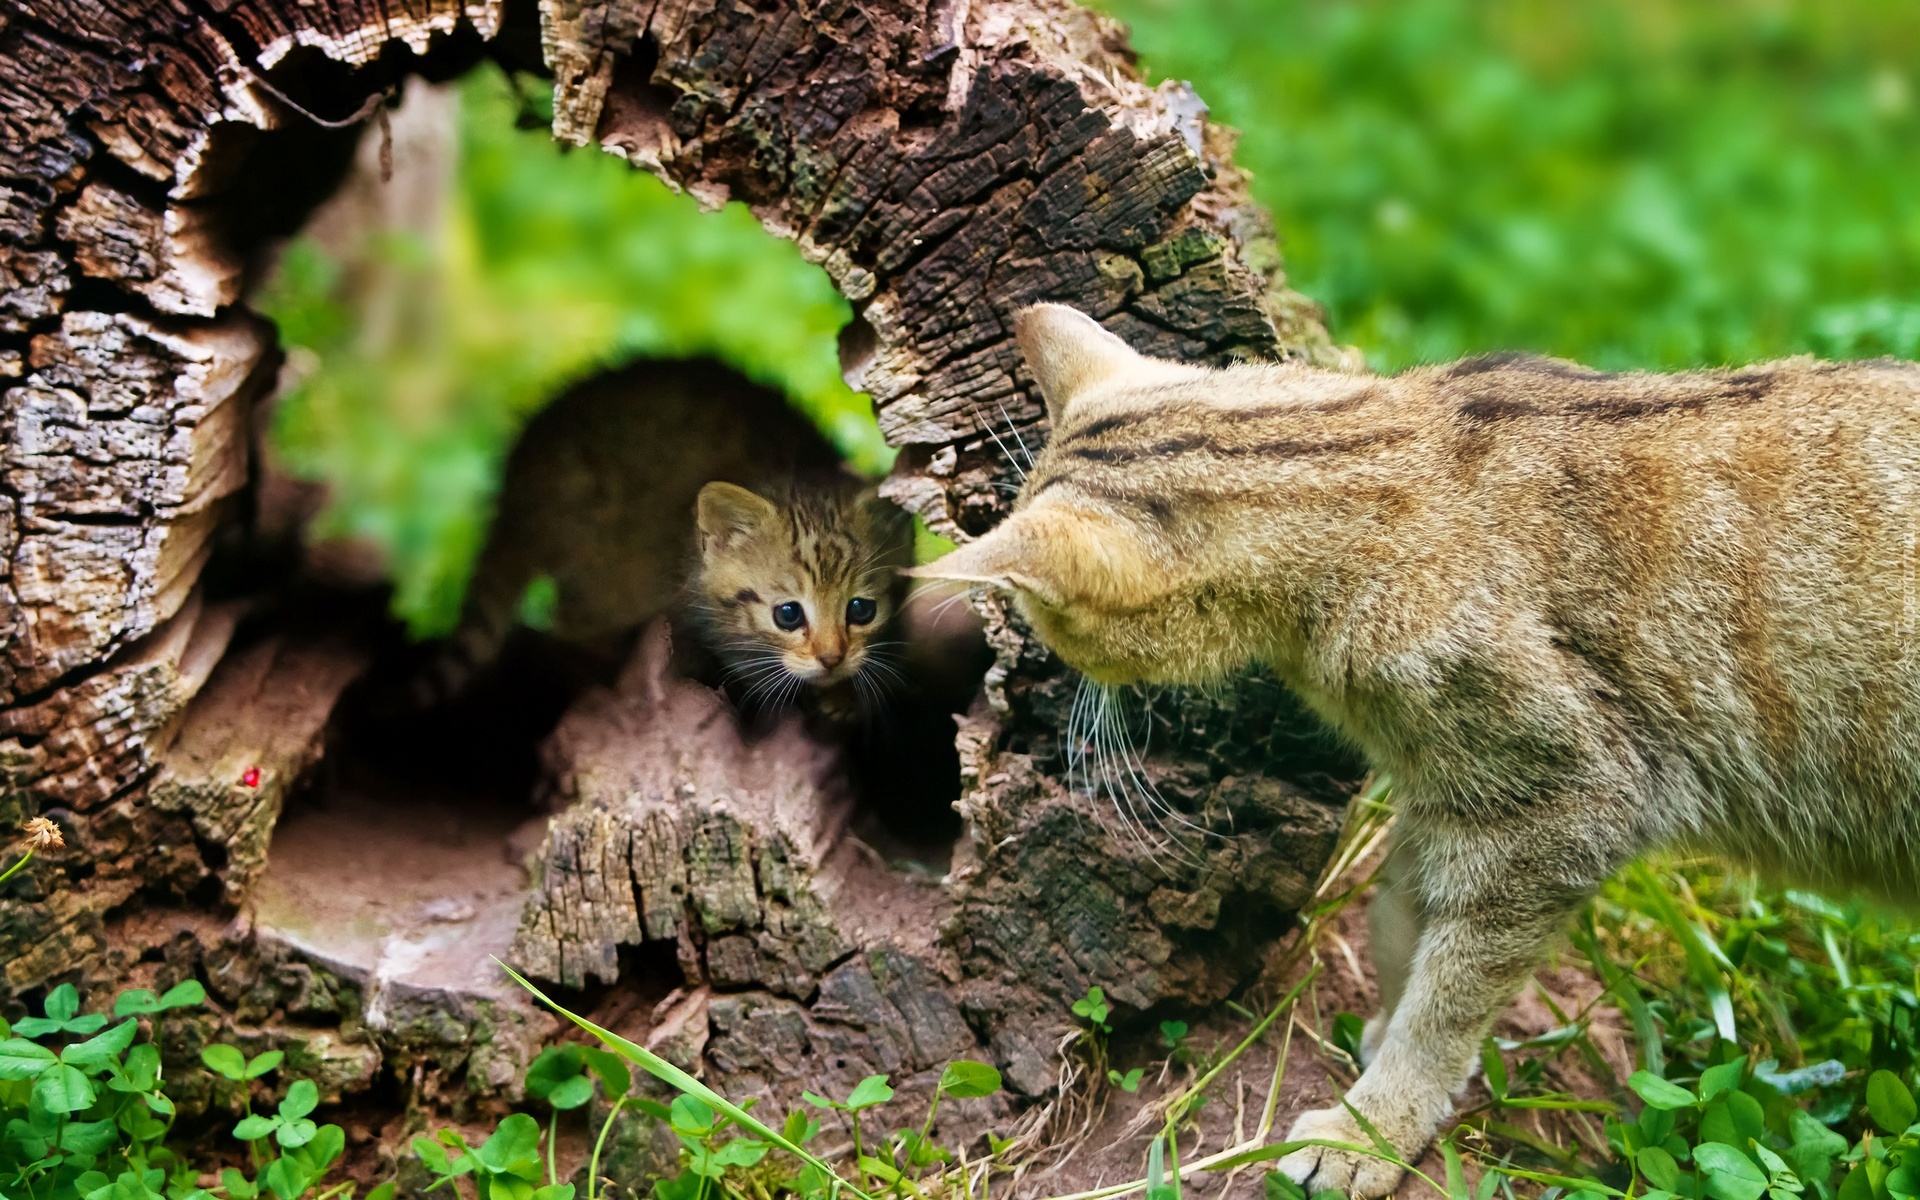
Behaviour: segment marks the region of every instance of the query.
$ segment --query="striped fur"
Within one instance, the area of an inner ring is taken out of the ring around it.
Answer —
[[[710,640],[744,688],[743,701],[785,702],[803,686],[824,690],[847,685],[861,701],[877,699],[875,674],[888,672],[888,634],[901,597],[900,571],[911,563],[912,527],[905,513],[850,479],[814,479],[785,483],[756,492],[724,483],[709,484],[699,496],[700,557],[689,591]],[[789,602],[801,604],[805,621],[798,629],[782,630],[774,620],[775,609]],[[850,619],[849,604],[862,599],[873,602],[873,617],[864,623]]]
[[[1688,843],[1814,886],[1920,901],[1920,656],[1916,656],[1916,531],[1920,529],[1920,369],[1905,363],[1826,364],[1800,359],[1722,372],[1609,375],[1551,359],[1494,355],[1384,378],[1277,364],[1208,369],[1143,359],[1074,310],[1042,305],[1021,315],[1019,339],[1048,403],[1053,428],[1008,521],[921,573],[1009,589],[1042,640],[1098,682],[1206,683],[1255,664],[1271,670],[1399,784],[1400,809],[1389,889],[1376,902],[1376,954],[1384,1003],[1367,1036],[1371,1062],[1348,1098],[1411,1160],[1433,1135],[1474,1062],[1481,1036],[1582,900],[1629,859],[1653,847]],[[1400,1173],[1350,1152],[1307,1148],[1282,1163],[1303,1184],[1384,1195]],[[1344,1108],[1306,1114],[1290,1136],[1367,1141]]]

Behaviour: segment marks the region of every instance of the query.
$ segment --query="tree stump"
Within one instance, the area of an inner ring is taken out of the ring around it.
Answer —
[[[1185,854],[1067,782],[1073,679],[997,600],[981,601],[996,661],[959,733],[966,832],[944,879],[923,881],[889,869],[851,841],[833,762],[800,740],[742,743],[711,696],[662,675],[659,655],[643,651],[618,687],[582,697],[547,744],[548,787],[566,802],[549,827],[478,818],[488,844],[538,850],[524,896],[494,879],[449,909],[416,896],[364,946],[297,929],[299,887],[273,892],[267,837],[296,783],[325,757],[328,717],[373,646],[363,626],[320,628],[247,605],[244,571],[201,583],[210,556],[245,562],[248,411],[272,389],[273,331],[245,307],[261,248],[338,185],[353,134],[329,129],[414,73],[445,79],[486,55],[554,76],[556,138],[598,145],[711,205],[737,199],[826,270],[857,313],[841,337],[842,365],[902,454],[885,492],[955,540],[978,535],[1005,514],[1021,451],[1045,442],[1045,411],[1013,348],[1011,314],[1040,299],[1074,303],[1145,352],[1202,361],[1293,356],[1342,365],[1310,304],[1284,287],[1271,228],[1230,159],[1231,137],[1185,84],[1144,85],[1118,26],[1062,0],[658,0],[540,0],[537,12],[495,0],[242,0],[201,8],[147,0],[0,0],[0,552],[0,756],[8,824],[45,811],[66,824],[74,852],[18,875],[0,899],[0,962],[15,996],[58,979],[159,981],[204,974],[218,1009],[192,1037],[286,1046],[339,1097],[391,1076],[421,1102],[515,1096],[518,1065],[555,1027],[497,981],[436,967],[455,931],[476,960],[497,949],[732,1089],[788,1094],[887,1070],[909,1095],[953,1056],[995,1061],[1020,1104],[1053,1093],[1072,1000],[1098,984],[1130,1015],[1205,1007],[1248,986],[1327,856],[1358,764],[1328,744],[1277,684],[1255,678],[1215,695],[1154,697],[1145,774],[1198,832]],[[657,1011],[626,995],[648,971],[678,975]]]

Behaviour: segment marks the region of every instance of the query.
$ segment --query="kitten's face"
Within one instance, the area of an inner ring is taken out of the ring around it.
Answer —
[[[855,678],[873,666],[873,654],[895,612],[897,572],[911,560],[911,527],[905,515],[869,491],[797,487],[780,505],[735,485],[715,482],[704,487],[699,497],[700,561],[697,588],[716,647],[748,687],[774,693],[802,684],[822,688]]]
[[[1043,642],[1074,668],[1098,683],[1202,683],[1221,678],[1246,662],[1246,622],[1233,591],[1193,569],[1191,547],[1201,515],[1169,512],[1159,497],[1181,490],[1178,480],[1155,478],[1162,465],[1142,463],[1126,492],[1082,469],[1105,451],[1072,444],[1076,435],[1145,418],[1171,399],[1190,400],[1207,385],[1207,370],[1144,358],[1083,314],[1058,305],[1040,305],[1022,312],[1016,328],[1020,344],[1046,398],[1054,434],[1033,465],[1010,517],[983,537],[910,574],[1007,590]]]

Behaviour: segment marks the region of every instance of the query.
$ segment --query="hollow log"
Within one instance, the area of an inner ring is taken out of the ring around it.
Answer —
[[[1005,514],[1020,454],[1045,442],[1045,411],[1011,341],[1011,314],[1040,299],[1074,303],[1144,352],[1199,361],[1295,357],[1346,365],[1309,303],[1285,287],[1272,229],[1231,160],[1231,138],[1187,85],[1142,83],[1119,26],[1062,0],[655,0],[540,0],[537,11],[492,0],[240,0],[196,7],[151,0],[0,0],[0,732],[7,818],[48,812],[68,826],[73,852],[20,874],[0,897],[0,964],[15,995],[60,978],[157,983],[204,976],[216,1008],[178,1050],[215,1036],[286,1047],[339,1097],[391,1077],[417,1103],[515,1098],[518,1066],[555,1027],[485,969],[488,952],[589,997],[607,1020],[736,1090],[774,1095],[885,1070],[910,1098],[952,1056],[999,1064],[1018,1107],[1053,1093],[1071,1000],[1098,984],[1131,1016],[1211,1005],[1252,985],[1328,854],[1358,764],[1327,744],[1278,684],[1254,677],[1216,694],[1154,697],[1144,771],[1186,832],[1168,835],[1069,783],[1071,676],[999,601],[979,602],[996,661],[958,731],[964,835],[938,880],[895,870],[852,837],[835,761],[797,735],[747,741],[712,694],[670,677],[649,641],[616,686],[581,696],[546,743],[542,787],[559,811],[531,823],[367,794],[303,824],[296,785],[330,763],[328,722],[373,651],[360,633],[320,629],[195,591],[211,554],[246,543],[247,416],[275,379],[273,332],[245,306],[262,248],[337,186],[354,144],[329,127],[415,73],[444,79],[488,54],[555,79],[554,137],[616,154],[711,206],[738,200],[825,270],[853,306],[841,362],[902,454],[884,492],[952,539],[975,537]],[[350,937],[307,913],[333,872],[375,869],[354,856],[354,829],[465,853],[410,873],[403,903]]]

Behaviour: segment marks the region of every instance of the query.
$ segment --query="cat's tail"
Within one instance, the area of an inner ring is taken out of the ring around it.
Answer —
[[[448,637],[430,646],[409,682],[408,701],[417,710],[436,708],[462,699],[477,678],[497,661],[517,621],[519,591],[491,584],[476,570],[458,625]]]

